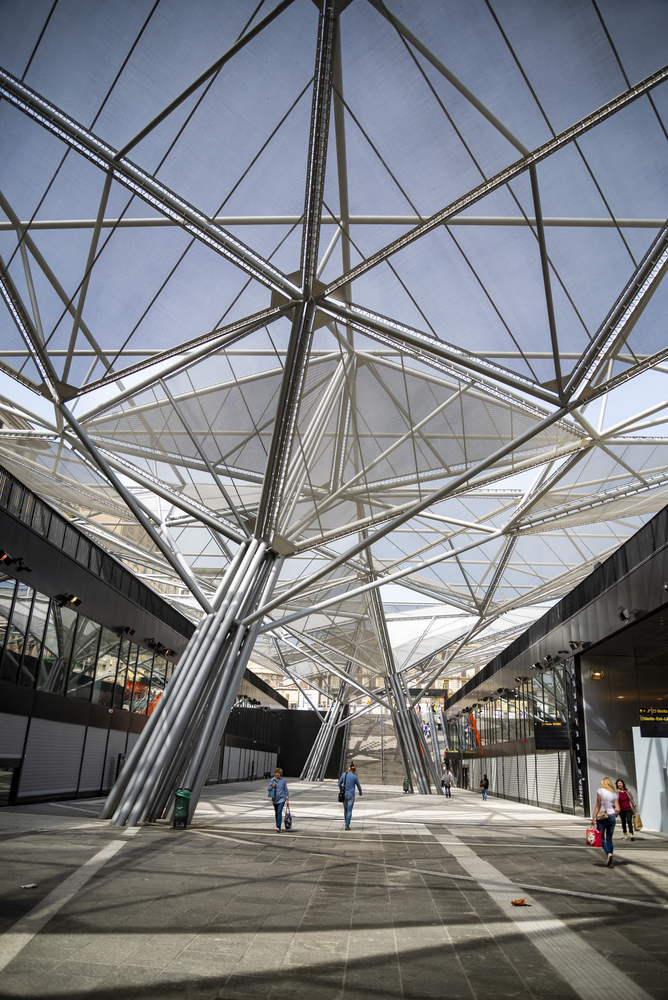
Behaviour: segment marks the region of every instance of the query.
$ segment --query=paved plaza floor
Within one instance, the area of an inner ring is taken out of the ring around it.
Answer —
[[[87,800],[0,810],[2,921],[0,929],[0,997],[71,998],[236,998],[240,1000],[446,998],[486,1000],[609,996],[626,1000],[668,1000],[668,839],[645,831],[629,844],[615,831],[615,868],[605,868],[603,851],[585,847],[583,819],[456,790],[451,799],[403,794],[396,788],[369,785],[355,806],[351,832],[344,832],[335,783],[289,782],[294,825],[291,833],[273,833],[273,811],[262,782],[208,787],[189,830],[173,830],[161,823],[125,830],[95,819],[99,803]],[[515,907],[511,901],[523,897],[529,905]]]

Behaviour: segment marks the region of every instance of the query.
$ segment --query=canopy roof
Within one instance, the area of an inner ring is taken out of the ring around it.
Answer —
[[[276,599],[258,640],[257,656],[332,691],[343,671],[356,681],[351,698],[382,685],[391,654],[383,602],[423,601],[432,616],[459,613],[459,627],[421,626],[396,658],[413,684],[490,659],[494,625],[504,641],[527,622],[510,613],[559,598],[668,500],[665,324],[668,250],[668,6],[659,0],[567,0],[538,4],[523,0],[330,0],[235,1],[117,0],[112,4],[63,0],[3,0],[0,42],[0,291],[0,463],[77,521],[81,528],[196,615],[210,600],[239,541],[254,531],[285,556]]]

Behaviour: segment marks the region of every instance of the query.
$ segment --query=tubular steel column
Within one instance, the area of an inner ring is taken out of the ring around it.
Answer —
[[[324,722],[321,727],[300,776],[300,780],[323,780],[336,737],[337,729],[345,707],[343,698],[346,685],[342,684],[337,697],[331,704],[326,714]]]
[[[169,683],[161,700],[161,711],[138,754],[133,754],[121,774],[118,785],[102,812],[103,818],[112,814],[112,824],[121,825],[127,822],[133,825],[161,813],[174,781],[185,762],[190,760],[195,749],[202,754],[207,747],[195,739],[215,705],[222,711],[223,703],[216,698],[222,687],[228,689],[236,676],[235,644],[241,627],[244,635],[255,635],[256,628],[248,630],[238,625],[238,616],[257,606],[260,595],[267,593],[267,576],[274,582],[275,574],[270,571],[280,562],[264,543],[251,539],[233,571],[227,575],[228,586],[217,611],[202,628],[197,644],[186,652],[186,669],[179,671],[178,683]]]

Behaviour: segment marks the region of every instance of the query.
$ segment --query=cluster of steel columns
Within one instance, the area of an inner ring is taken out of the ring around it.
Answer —
[[[200,623],[163,694],[150,717],[100,814],[100,818],[110,818],[113,825],[130,825],[171,815],[173,790],[177,787],[191,789],[190,820],[207,778],[213,757],[220,742],[245,668],[253,648],[261,620],[247,628],[239,621],[269,599],[278,575],[281,559],[262,542],[252,539],[241,545],[213,599],[214,613],[207,616]]]
[[[442,794],[440,782],[440,770],[428,747],[415,710],[410,705],[410,697],[404,688],[399,674],[392,670],[387,679],[387,686],[392,704],[392,712],[398,746],[402,759],[405,774],[413,790],[412,772],[416,780],[418,791],[423,794],[431,794],[430,777],[438,794]]]
[[[399,676],[395,673],[389,677],[386,691],[390,692],[393,703],[392,712],[396,736],[405,775],[413,791],[415,779],[419,793],[431,794],[430,777],[438,794],[442,793],[440,782],[440,756],[432,725],[434,756],[430,752],[415,711],[406,702],[407,695],[402,686]],[[344,719],[344,684],[337,697],[330,706],[300,776],[301,780],[319,781],[324,779],[334,745],[337,731]]]
[[[343,699],[345,684],[342,684],[336,699],[332,701],[312,747],[300,776],[300,780],[323,781],[335,742],[338,729],[346,707]]]

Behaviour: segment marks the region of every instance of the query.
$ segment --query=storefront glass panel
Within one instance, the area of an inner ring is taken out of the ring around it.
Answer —
[[[131,709],[135,680],[138,649],[137,645],[133,643],[128,643],[127,660],[127,664],[125,668],[125,676],[122,697],[122,702],[121,706],[124,711],[130,711]]]
[[[140,648],[138,654],[133,694],[131,711],[137,713],[146,714],[149,701],[151,676],[154,656],[153,652]]]
[[[48,617],[50,601],[48,597],[36,592],[34,598],[31,616],[24,647],[23,657],[18,681],[21,686],[34,687],[36,681],[42,649],[43,639]]]
[[[101,629],[99,625],[79,615],[70,671],[67,688],[67,695],[81,700],[89,701],[92,693]]]
[[[162,696],[166,682],[167,664],[167,660],[161,656],[156,656],[154,662],[151,683],[148,709],[147,714],[150,715]]]
[[[78,615],[72,609],[59,606],[56,602],[52,602],[45,634],[37,684],[38,689],[56,694],[63,694],[68,673]]]
[[[113,703],[113,699],[119,655],[120,640],[117,634],[108,629],[103,627],[101,632],[101,636],[96,673],[93,689],[93,702],[111,708]]]
[[[0,580],[0,655],[1,655],[9,622],[16,585],[16,581],[6,577]]]
[[[31,609],[34,590],[22,582],[18,582],[15,601],[10,624],[6,634],[4,651],[0,673],[0,679],[12,683],[16,683],[25,643],[25,638]]]

